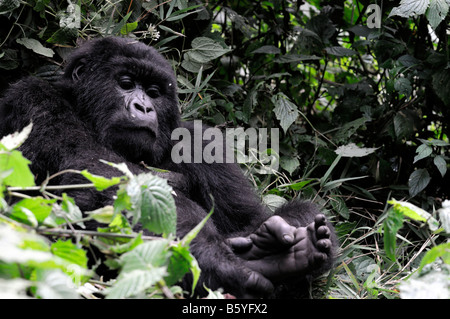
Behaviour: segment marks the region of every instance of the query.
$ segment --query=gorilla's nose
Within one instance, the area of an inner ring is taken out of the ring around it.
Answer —
[[[136,102],[134,103],[133,103],[132,107],[139,112],[144,113],[142,114],[147,114],[155,110],[153,108],[151,105],[146,105],[142,103],[138,103]]]

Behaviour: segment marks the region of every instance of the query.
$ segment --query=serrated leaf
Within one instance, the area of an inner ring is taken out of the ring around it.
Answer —
[[[431,179],[427,169],[418,169],[411,174],[408,181],[409,191],[410,196],[413,197],[415,196],[423,190],[424,190],[429,183]]]
[[[122,35],[126,35],[134,31],[138,26],[138,21],[136,21],[132,23],[127,23],[121,28],[120,32]]]
[[[281,167],[287,171],[291,175],[300,165],[300,164],[299,160],[295,157],[282,157],[280,163]]]
[[[0,4],[0,14],[5,14],[3,13],[11,12],[20,6],[20,0],[7,0],[5,1],[1,1]]]
[[[289,128],[295,121],[298,117],[299,113],[297,106],[293,103],[284,95],[284,94],[280,93],[272,97],[272,102],[274,103],[275,107],[273,111],[280,122],[282,128],[286,133]]]
[[[166,273],[166,267],[159,267],[146,270],[135,270],[124,275],[110,288],[106,289],[106,299],[115,299],[124,298],[136,295],[143,292],[147,289],[151,287],[156,283],[162,279]]]
[[[120,257],[120,261],[122,266],[121,276],[126,273],[131,272],[135,270],[150,270],[156,267],[166,266],[171,255],[171,253],[168,249],[169,245],[169,241],[164,239],[160,239],[147,242],[137,246],[135,249],[124,254]]]
[[[198,37],[193,40],[191,46],[193,48],[186,53],[190,60],[198,63],[205,64],[231,51],[231,50],[227,48],[223,48],[219,43],[210,38],[202,37]]]
[[[34,177],[29,167],[30,161],[23,157],[22,152],[14,150],[10,152],[2,151],[0,148],[0,171],[7,171],[12,169],[12,173],[5,177],[3,181],[6,185],[14,187],[29,187],[35,185]]]
[[[57,200],[48,200],[41,197],[34,197],[32,198],[27,198],[20,201],[14,205],[11,212],[9,217],[13,219],[30,225],[34,227],[38,226],[38,224],[43,223],[45,219],[49,216],[52,210],[52,206]]]
[[[417,163],[416,162],[429,156],[432,154],[432,148],[429,146],[425,144],[421,144],[416,150],[416,154],[417,153],[419,154],[415,156],[414,159],[413,163]]]
[[[175,202],[172,193],[172,188],[168,185],[167,180],[151,174],[140,174],[130,180],[126,188],[129,196],[135,223],[140,222],[144,228],[154,233],[161,234],[166,237],[170,234],[176,235],[176,224],[177,218]]]
[[[394,7],[388,17],[394,16],[395,15],[407,18],[419,15],[421,15],[425,13],[430,3],[430,0],[401,0],[400,4],[398,7]]]
[[[447,164],[443,156],[439,155],[437,155],[434,159],[433,161],[435,165],[438,169],[443,178],[444,177],[447,171]]]
[[[102,191],[108,188],[116,185],[120,183],[121,182],[121,178],[119,177],[115,177],[111,178],[111,179],[89,173],[87,170],[83,170],[82,172],[81,170],[81,175],[82,175],[94,184],[95,188],[99,191]]]
[[[75,299],[79,298],[74,286],[69,285],[71,279],[60,270],[53,270],[51,271],[37,271],[37,294],[40,298],[47,299]]]
[[[282,206],[287,203],[287,200],[284,198],[274,194],[270,194],[263,196],[262,200],[265,205],[273,212]]]
[[[431,2],[427,12],[426,16],[430,24],[433,29],[436,29],[440,23],[444,20],[448,13],[449,9],[449,4],[446,2],[449,0],[431,0]]]
[[[175,246],[170,246],[171,255],[168,267],[168,271],[169,275],[165,279],[168,286],[175,284],[184,277],[185,274],[191,269],[191,265],[194,258],[190,253],[188,248],[181,243],[179,243]]]
[[[48,57],[52,58],[53,57],[55,53],[52,49],[46,48],[38,41],[34,39],[28,38],[20,38],[15,41],[38,54]]]
[[[70,240],[64,241],[61,239],[51,245],[51,251],[54,255],[59,257],[63,259],[68,263],[77,265],[86,269],[87,267],[88,259],[86,253],[86,251],[78,247],[73,243]]]

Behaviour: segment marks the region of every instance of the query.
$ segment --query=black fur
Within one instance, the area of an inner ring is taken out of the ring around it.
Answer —
[[[169,170],[168,178],[177,193],[175,197],[178,217],[178,235],[183,236],[203,219],[213,205],[210,195],[214,198],[215,212],[191,245],[192,252],[198,261],[202,271],[201,281],[198,285],[201,295],[203,284],[212,289],[222,287],[225,291],[240,297],[251,297],[269,294],[271,290],[255,271],[247,267],[243,259],[239,257],[227,243],[227,239],[250,235],[270,216],[237,165],[233,164],[175,164],[171,161],[170,152],[174,143],[170,138],[172,130],[178,127],[185,127],[192,131],[192,123],[180,121],[176,91],[176,79],[168,62],[154,49],[130,39],[106,38],[88,42],[76,51],[68,61],[63,78],[57,83],[51,84],[36,78],[30,77],[12,85],[0,102],[0,137],[22,129],[32,121],[33,129],[28,139],[21,148],[22,152],[32,163],[32,168],[39,184],[50,174],[69,169],[88,170],[92,173],[109,177],[123,175],[113,168],[101,163],[99,159],[119,163],[124,161],[135,174],[148,171],[138,164],[143,161],[148,165]],[[144,82],[159,84],[161,95],[153,100],[158,122],[148,129],[134,128],[123,124],[124,99],[116,93],[116,76],[122,72],[131,72]],[[275,212],[295,227],[304,227],[312,223],[319,210],[310,203],[294,201]],[[70,192],[82,210],[92,210],[112,203],[114,189],[101,192],[84,189]],[[336,240],[333,231],[331,237],[333,247],[326,251],[327,260],[297,279],[301,280],[330,269]],[[62,174],[56,181],[60,185],[86,182],[82,176],[75,174]],[[277,287],[285,286],[285,282],[294,282],[290,279],[272,283]]]

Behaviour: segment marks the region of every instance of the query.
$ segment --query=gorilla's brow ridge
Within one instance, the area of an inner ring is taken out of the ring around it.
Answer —
[[[151,60],[147,59],[138,58],[130,57],[114,57],[109,63],[113,65],[117,70],[118,68],[118,73],[127,73],[133,76],[138,80],[145,83],[146,82],[158,83],[163,82],[169,82],[173,80],[173,75],[166,71],[162,70],[159,64],[154,64]]]

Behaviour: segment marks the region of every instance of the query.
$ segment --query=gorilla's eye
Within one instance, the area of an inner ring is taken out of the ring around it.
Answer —
[[[131,90],[135,88],[135,84],[133,80],[128,76],[123,76],[119,78],[118,83],[120,87],[124,90]]]
[[[158,86],[154,85],[148,87],[146,91],[147,94],[152,98],[157,98],[161,96],[160,88]]]

